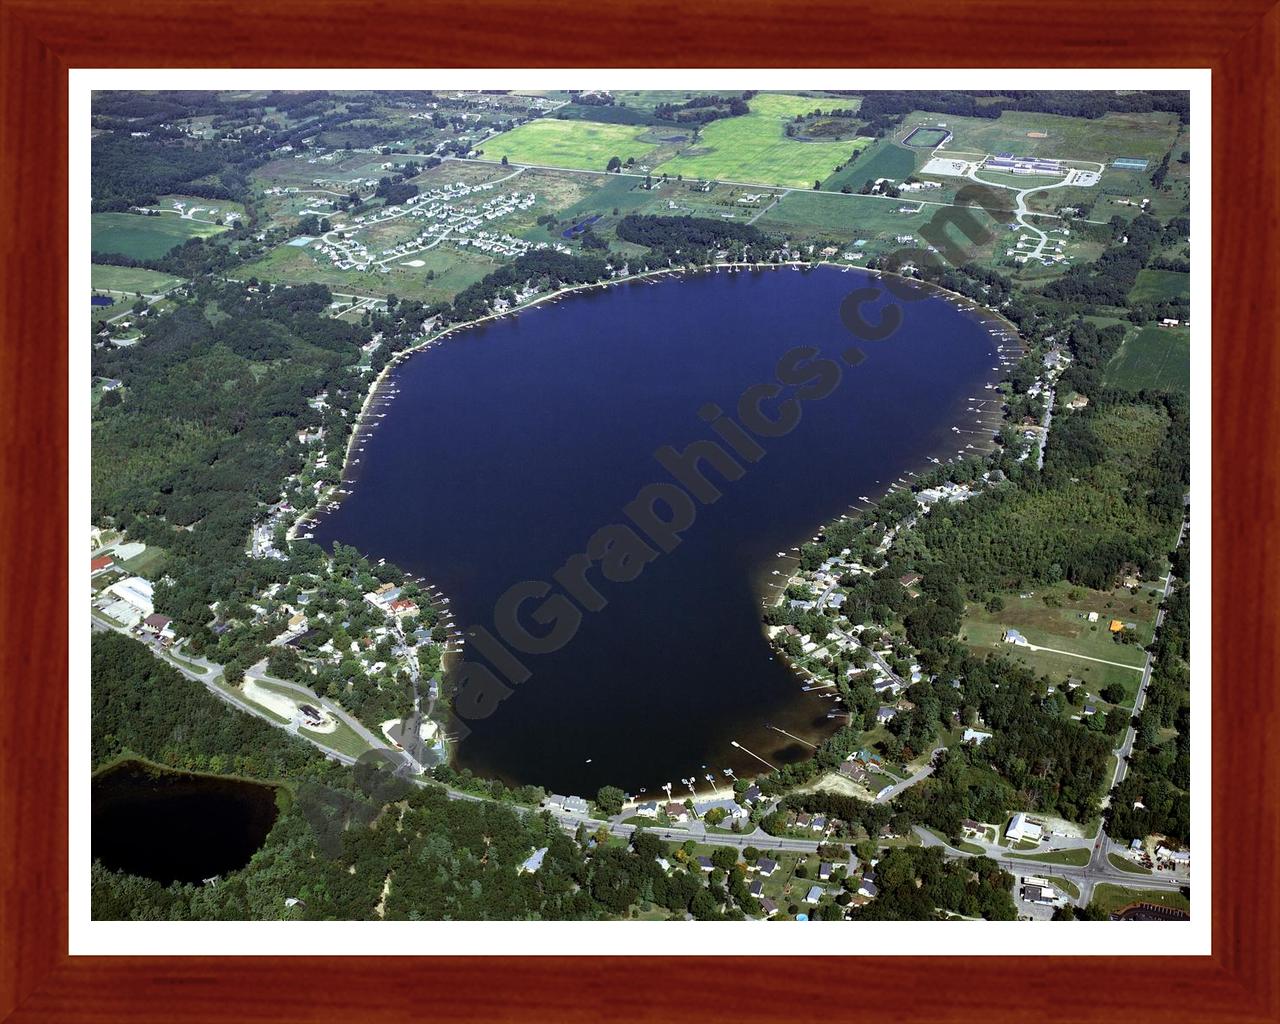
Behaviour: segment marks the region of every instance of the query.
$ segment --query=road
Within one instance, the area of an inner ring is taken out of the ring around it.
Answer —
[[[1133,724],[1133,720],[1137,719],[1144,706],[1153,666],[1154,654],[1148,650],[1129,726],[1126,731],[1124,740],[1120,747],[1116,749],[1117,763],[1115,774],[1107,797],[1108,803],[1110,791],[1120,784],[1127,774],[1128,762],[1136,737],[1136,729]],[[1167,599],[1173,587],[1174,577],[1171,569],[1166,579],[1153,630],[1153,640],[1162,625],[1165,615],[1164,603]],[[1188,526],[1188,521],[1183,519],[1175,545],[1175,551],[1182,545]]]

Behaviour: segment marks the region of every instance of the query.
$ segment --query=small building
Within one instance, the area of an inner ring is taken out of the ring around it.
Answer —
[[[1031,646],[1027,640],[1017,629],[1011,628],[1007,628],[1002,635],[1003,642],[1021,646]]]
[[[1125,624],[1120,620],[1114,619],[1109,622],[1109,632],[1116,633],[1121,631],[1125,628]]]
[[[701,870],[706,873],[710,873],[714,869],[714,865],[710,858],[706,856],[699,856],[697,859],[697,863]]]
[[[907,573],[899,578],[899,582],[902,587],[908,588],[920,582],[923,577],[917,573]]]
[[[820,900],[824,891],[821,886],[813,885],[809,890],[803,901],[810,904],[817,904]]]
[[[775,860],[765,857],[761,857],[757,863],[759,872],[762,877],[770,877],[777,870],[779,863]]]
[[[654,801],[651,801],[639,804],[635,809],[636,816],[656,819],[658,815],[658,804]]]
[[[832,864],[828,862],[821,862],[820,864],[818,877],[822,882],[830,879],[832,871]]]
[[[688,821],[689,817],[689,811],[683,804],[676,802],[670,802],[665,805],[665,811],[670,821],[674,823],[683,823]]]
[[[154,613],[143,618],[142,630],[165,640],[172,640],[175,634],[171,626],[171,619],[158,613]]]
[[[767,917],[772,918],[777,914],[779,909],[777,903],[771,898],[766,897],[761,899],[761,907]]]
[[[763,887],[762,880],[756,879],[748,886],[748,890],[751,895],[758,898],[762,895]]]
[[[886,723],[892,720],[898,713],[896,708],[889,706],[883,706],[878,709],[876,717],[877,722],[882,723]]]
[[[872,876],[868,875],[864,875],[858,886],[858,894],[867,898],[875,898],[878,894],[878,888]]]
[[[976,745],[980,745],[992,737],[992,733],[967,727],[962,737],[962,742],[972,742]]]
[[[106,570],[114,566],[114,559],[109,555],[104,555],[91,559],[91,574],[96,574]]]

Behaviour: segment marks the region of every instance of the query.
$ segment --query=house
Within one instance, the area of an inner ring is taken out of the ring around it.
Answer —
[[[581,797],[575,796],[568,796],[564,798],[564,810],[570,813],[585,814],[589,813],[590,808],[587,800]]]
[[[549,847],[543,847],[534,851],[518,868],[518,873],[522,874],[527,872],[532,873],[539,871]]]
[[[725,813],[727,819],[744,819],[748,817],[748,810],[731,799],[722,799],[698,802],[694,804],[697,814],[704,817],[710,811],[714,809],[722,809]]]
[[[769,858],[761,858],[757,863],[759,872],[762,877],[770,877],[777,869],[779,865],[777,861]]]
[[[1122,631],[1125,627],[1125,624],[1120,620],[1114,619],[1109,622],[1109,628],[1110,632],[1115,633]]]
[[[876,719],[878,723],[886,723],[892,720],[897,714],[897,709],[889,706],[881,706],[877,712]]]
[[[105,555],[91,559],[91,575],[101,572],[114,566],[113,558],[109,555]]]
[[[1039,842],[1042,836],[1042,827],[1039,823],[1031,821],[1026,814],[1021,812],[1014,815],[1006,831],[1006,837],[1015,842],[1024,841]]]
[[[744,799],[751,804],[759,801],[762,794],[759,786],[753,784],[747,789],[743,795]]]
[[[1007,628],[1002,635],[1003,642],[1023,646],[1031,646],[1024,636],[1018,630],[1011,628]]]
[[[902,587],[908,588],[918,583],[923,577],[917,573],[907,573],[899,578],[899,582]]]
[[[867,773],[865,767],[859,762],[852,760],[846,760],[839,766],[838,771],[839,774],[848,778],[852,781],[860,783],[866,780]]]
[[[658,815],[658,804],[654,801],[651,801],[639,804],[635,809],[636,816],[656,819]]]
[[[1036,884],[1024,884],[1021,890],[1021,897],[1023,901],[1040,904],[1053,904],[1057,898],[1056,890],[1051,886],[1044,886]]]
[[[821,862],[819,869],[819,880],[826,881],[830,879],[832,871],[832,864],[828,862]]]
[[[714,865],[710,858],[706,856],[699,856],[697,859],[697,864],[703,872],[709,873],[714,869]]]
[[[670,821],[674,823],[683,823],[688,821],[689,817],[689,813],[687,808],[683,804],[675,802],[670,802],[665,805],[665,811]]]
[[[777,914],[779,909],[777,903],[772,899],[767,897],[760,900],[761,906],[767,917],[771,918]]]
[[[753,896],[758,898],[762,895],[763,887],[763,882],[757,879],[752,882],[748,888],[749,893]]]
[[[1087,616],[1088,621],[1092,623],[1096,623],[1099,619],[1099,615],[1097,611],[1090,611]]]
[[[992,737],[992,733],[967,727],[962,737],[962,742],[972,742],[976,745],[980,745],[984,742]]]
[[[873,878],[875,877],[867,873],[860,882],[857,891],[859,895],[868,898],[875,898],[878,894],[878,888]]]
[[[171,626],[171,619],[158,613],[154,613],[143,618],[142,628],[146,632],[151,633],[165,640],[171,640],[176,636]]]
[[[808,814],[804,813],[800,813],[796,815],[795,826],[798,828],[809,828],[812,820]]]
[[[814,885],[809,890],[803,901],[810,904],[817,904],[820,900],[824,891],[822,886]]]

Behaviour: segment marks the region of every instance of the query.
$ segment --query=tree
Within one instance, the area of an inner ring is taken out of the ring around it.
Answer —
[[[600,788],[597,794],[596,803],[601,812],[609,817],[621,813],[626,794],[617,787],[607,785]]]
[[[616,172],[620,170],[622,163],[621,158],[615,155],[610,158],[606,166],[606,170],[609,172]]]
[[[720,807],[713,807],[706,812],[704,816],[704,821],[707,825],[714,826],[718,825],[724,821],[727,815],[726,809]]]
[[[504,154],[501,159],[501,166],[508,166],[509,164],[508,156]]]

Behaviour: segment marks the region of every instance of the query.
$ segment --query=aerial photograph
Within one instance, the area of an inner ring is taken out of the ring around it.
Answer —
[[[433,89],[94,91],[90,108],[88,194],[73,209],[90,261],[90,613],[84,626],[91,771],[89,906],[93,921],[1020,921],[1187,921],[1191,919],[1191,105],[1189,91],[1065,90]]]

